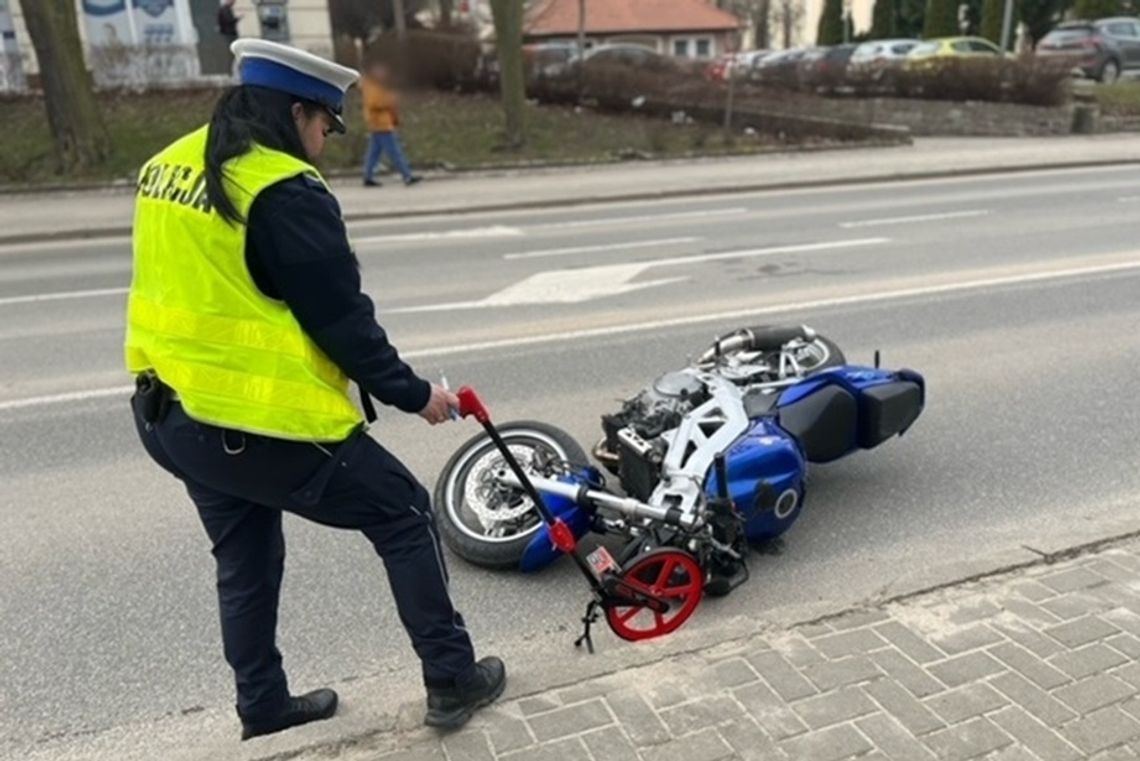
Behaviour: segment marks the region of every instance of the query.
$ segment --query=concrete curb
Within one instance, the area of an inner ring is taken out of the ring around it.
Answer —
[[[794,629],[818,624],[920,598],[939,592],[1014,574],[1028,569],[1045,566],[1099,552],[1140,538],[1140,529],[1133,529],[1118,534],[1089,541],[1047,553],[1031,550],[1035,557],[1029,560],[1000,563],[987,570],[850,606],[841,609],[775,626],[768,626],[718,640],[714,643],[701,643],[693,647],[670,652],[657,659],[637,663],[635,668],[643,668],[702,652],[712,647],[722,647],[744,642],[760,634]],[[428,731],[417,723],[410,724],[411,716],[390,716],[383,727],[374,731],[345,736],[333,741],[315,741],[291,748],[251,756],[248,761],[286,761],[306,754],[319,753],[331,757],[376,738],[391,736],[398,738]],[[571,686],[577,681],[552,684],[509,696],[509,700],[515,701]],[[625,669],[589,675],[586,679],[604,678]]]
[[[559,207],[574,207],[610,202],[649,201],[702,196],[739,194],[756,192],[851,186],[862,184],[979,176],[1140,164],[1140,159],[1097,159],[1002,166],[975,167],[949,170],[860,175],[847,177],[712,187],[533,200],[481,205],[424,207],[418,209],[344,214],[345,222],[376,221],[390,219],[404,219],[452,214],[461,215],[532,209],[538,210]],[[19,234],[8,236],[0,235],[0,246],[42,242],[125,237],[130,235],[131,227],[121,226]]]
[[[466,179],[472,177],[489,177],[512,176],[524,173],[605,167],[623,164],[667,164],[725,160],[766,156],[895,147],[913,144],[908,132],[905,138],[894,139],[874,138],[857,141],[827,143],[774,145],[754,150],[728,151],[721,153],[690,152],[667,156],[663,156],[635,151],[627,154],[578,159],[493,162],[458,167],[448,162],[429,162],[422,165],[425,175],[435,180]],[[39,185],[0,184],[0,198],[61,193],[86,193],[105,192],[110,194],[130,192],[134,187],[136,181],[129,176],[100,181],[96,180],[73,183],[46,183]],[[321,172],[326,179],[359,178],[359,168],[344,167]],[[897,129],[887,125],[870,125],[879,129]]]

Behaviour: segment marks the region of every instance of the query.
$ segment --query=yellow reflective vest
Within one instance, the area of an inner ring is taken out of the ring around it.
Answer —
[[[264,295],[254,283],[245,262],[246,225],[228,223],[209,205],[205,189],[204,160],[207,131],[204,127],[178,140],[151,159],[141,171],[137,188],[133,238],[133,275],[129,298],[125,350],[127,370],[135,374],[152,369],[163,382],[175,390],[188,416],[201,422],[284,439],[311,441],[340,441],[363,422],[348,394],[348,379],[306,335],[287,306]],[[282,180],[304,174],[321,177],[312,165],[284,153],[258,146],[225,164],[225,189],[244,220],[260,191]]]

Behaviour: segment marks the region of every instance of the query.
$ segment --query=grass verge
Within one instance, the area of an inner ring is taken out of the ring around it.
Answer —
[[[527,114],[528,142],[521,150],[506,152],[500,149],[501,111],[498,99],[487,96],[426,92],[407,96],[402,111],[401,135],[412,164],[421,168],[444,166],[457,169],[543,162],[563,163],[758,152],[780,146],[776,136],[738,133],[728,138],[712,124],[675,124],[659,119],[630,115],[611,115],[559,106],[529,106]],[[43,103],[37,99],[0,100],[0,114],[6,129],[0,130],[0,185],[132,179],[143,162],[169,142],[207,121],[219,93],[215,90],[137,93],[102,93],[102,110],[114,143],[111,155],[102,166],[84,177],[62,176],[57,173]],[[345,107],[349,134],[331,138],[321,164],[325,171],[350,170],[360,166],[366,140],[355,92]]]

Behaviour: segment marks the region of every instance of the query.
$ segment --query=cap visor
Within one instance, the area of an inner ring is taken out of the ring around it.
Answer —
[[[339,134],[344,134],[347,132],[345,123],[341,115],[336,113],[330,109],[326,109],[331,119],[330,131]]]

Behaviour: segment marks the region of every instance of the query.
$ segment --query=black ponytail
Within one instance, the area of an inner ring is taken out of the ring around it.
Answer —
[[[228,222],[235,224],[245,221],[226,192],[223,182],[224,163],[249,151],[254,143],[273,150],[284,152],[304,161],[308,160],[292,114],[292,104],[300,102],[309,116],[321,109],[319,105],[277,90],[256,86],[244,85],[230,88],[222,96],[216,106],[209,125],[205,155],[205,173],[207,197],[212,207]]]

